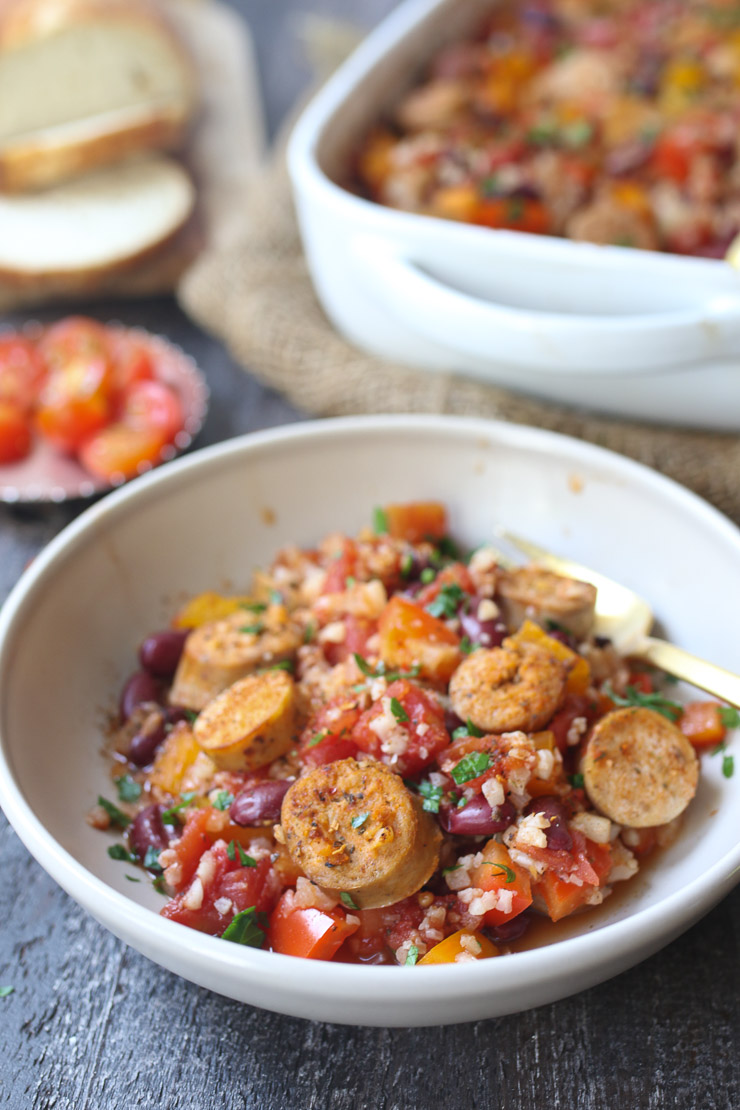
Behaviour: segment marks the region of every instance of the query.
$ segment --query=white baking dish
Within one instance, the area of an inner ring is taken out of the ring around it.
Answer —
[[[512,231],[492,230],[389,209],[355,196],[343,186],[349,157],[367,125],[409,85],[439,44],[462,35],[492,0],[406,0],[354,53],[304,111],[290,140],[289,165],[309,267],[321,302],[335,325],[351,341],[368,352],[429,370],[456,371],[532,394],[631,417],[735,431],[740,430],[740,276],[728,263],[611,246],[599,246]]]

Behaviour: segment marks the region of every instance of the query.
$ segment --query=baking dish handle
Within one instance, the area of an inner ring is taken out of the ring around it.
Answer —
[[[504,305],[468,294],[448,285],[383,241],[366,239],[354,243],[362,262],[366,290],[396,319],[422,337],[448,349],[453,364],[456,352],[480,360],[518,365],[537,372],[612,375],[627,375],[653,371],[668,371],[693,362],[740,355],[740,286],[738,296],[717,295],[692,308],[621,315],[585,315],[543,312]]]

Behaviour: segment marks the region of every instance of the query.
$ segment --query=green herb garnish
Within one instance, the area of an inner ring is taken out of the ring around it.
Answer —
[[[142,792],[142,786],[129,775],[126,774],[114,779],[117,789],[119,801],[128,802],[133,802],[138,800]]]
[[[98,796],[98,804],[103,808],[110,818],[111,823],[121,828],[126,828],[131,823],[131,819],[116,806],[102,796]]]
[[[168,893],[163,876],[159,876],[152,881],[152,887],[159,893],[167,897]]]
[[[108,847],[107,852],[108,856],[112,859],[129,863],[137,863],[137,857],[126,849],[124,845],[120,844],[115,844]]]
[[[419,956],[418,946],[415,944],[411,944],[405,962],[405,966],[413,966],[417,963]]]
[[[357,910],[359,908],[349,893],[345,892],[340,892],[340,899],[343,904],[350,909]]]
[[[397,698],[393,697],[390,700],[390,709],[395,719],[400,723],[404,723],[410,720],[409,716],[400,702]]]
[[[239,632],[248,635],[259,636],[264,630],[264,625],[260,623],[251,624],[243,626],[238,629]]]
[[[4,986],[0,986],[0,998],[6,997],[10,995],[14,992],[15,988],[9,984]]]
[[[351,819],[351,824],[352,828],[356,829],[360,829],[367,821],[369,817],[369,812],[365,812],[358,815]]]
[[[440,804],[444,792],[441,786],[434,785],[428,780],[423,780],[418,785],[418,792],[423,800],[422,808],[426,811],[435,814],[439,812]]]
[[[141,882],[141,879],[137,877],[127,874],[125,874],[125,877],[128,881],[137,883]]]
[[[243,602],[238,606],[241,608],[256,614],[263,613],[268,607],[266,603],[262,602]]]
[[[199,713],[193,710],[189,709],[185,709],[185,715],[188,722],[192,724],[198,719]]]
[[[328,730],[322,730],[322,731],[313,736],[307,743],[306,746],[307,748],[311,748],[319,744],[328,734]]]
[[[424,585],[430,584],[436,577],[436,571],[431,567],[426,567],[421,571],[420,580]]]
[[[460,726],[453,731],[452,736],[452,740],[459,740],[469,737],[480,738],[485,735],[483,731],[473,724],[473,723],[468,717],[466,724]]]
[[[266,915],[256,913],[256,907],[253,906],[236,914],[231,922],[222,934],[222,939],[247,946],[258,948],[263,946],[265,938],[265,930],[260,926]]]
[[[731,729],[740,728],[740,713],[737,708],[728,706],[719,707],[719,715],[722,723],[726,728]]]
[[[402,556],[400,566],[400,571],[402,578],[407,579],[413,570],[413,564],[414,562],[412,554],[407,552]]]
[[[625,695],[621,696],[615,693],[610,684],[606,683],[604,687],[604,693],[617,705],[623,707],[640,707],[649,708],[659,713],[674,722],[683,714],[683,706],[671,700],[656,692],[646,693],[631,685],[626,688]]]
[[[353,653],[353,657],[356,664],[361,673],[369,678],[377,678],[384,677],[389,683],[401,678],[414,678],[418,676],[420,669],[419,665],[414,665],[409,671],[395,670],[386,670],[385,664],[381,660],[375,670],[369,665],[366,659],[358,653]]]
[[[267,671],[274,670],[281,670],[292,673],[293,669],[293,661],[289,659],[285,659],[266,668]]]
[[[734,757],[730,753],[723,756],[722,767],[722,773],[725,778],[731,778],[734,773]]]
[[[592,139],[594,132],[593,126],[588,120],[582,119],[573,122],[563,127],[560,132],[564,144],[572,149],[576,149],[584,146]]]
[[[188,807],[197,796],[197,791],[192,791],[181,795],[181,801],[164,811],[162,815],[162,820],[164,824],[174,824],[175,818],[179,818],[180,812]]]
[[[461,864],[456,865],[452,866],[442,869],[442,875],[446,875],[461,869]]]
[[[516,878],[516,875],[513,869],[505,865],[484,861],[483,866],[491,866],[496,868],[505,875],[505,881],[507,884],[515,882]]]
[[[486,771],[491,765],[491,759],[488,752],[475,751],[468,754],[452,769],[451,774],[455,782],[459,785],[478,777]]]
[[[281,591],[277,590],[272,590],[270,594],[270,603],[274,605],[284,605],[284,596]]]
[[[234,800],[234,796],[230,791],[222,790],[217,793],[215,798],[211,803],[215,809],[223,812],[229,809]]]
[[[521,220],[524,214],[525,206],[523,198],[514,196],[507,199],[507,219],[512,222],[517,222]]]
[[[469,637],[466,635],[462,637],[460,644],[460,651],[465,655],[469,655],[475,650],[478,645],[473,644]]]
[[[257,863],[255,859],[247,854],[244,850],[241,844],[233,840],[231,840],[227,848],[227,856],[232,862],[236,862],[237,856],[242,867],[256,867]]]
[[[569,776],[568,777],[570,784],[575,788],[582,788],[584,785],[584,775],[580,773],[576,773]]]
[[[468,596],[457,583],[447,583],[442,586],[437,597],[426,606],[426,611],[436,618],[450,619],[456,616],[461,603]]]
[[[163,869],[159,861],[159,851],[151,845],[147,847],[143,863],[144,868],[156,874],[161,874]]]
[[[316,625],[314,621],[309,621],[304,628],[303,637],[303,643],[310,643],[314,639],[316,632]]]
[[[381,507],[376,507],[373,511],[373,531],[377,534],[387,534],[389,530],[389,526],[387,512]]]

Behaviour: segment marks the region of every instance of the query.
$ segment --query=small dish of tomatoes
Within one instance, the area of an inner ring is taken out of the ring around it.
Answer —
[[[192,359],[169,341],[140,329],[102,323],[82,316],[70,316],[49,325],[29,324],[21,330],[0,331],[0,499],[8,502],[31,501],[59,501],[90,496],[122,483],[177,455],[188,447],[203,424],[209,389]]]

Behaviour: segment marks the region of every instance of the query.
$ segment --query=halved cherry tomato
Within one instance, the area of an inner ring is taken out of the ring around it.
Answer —
[[[268,944],[272,950],[280,953],[314,959],[327,960],[332,958],[346,938],[358,929],[359,923],[349,923],[345,912],[339,907],[328,911],[310,907],[295,907],[293,892],[286,892],[280,899],[271,917],[268,933]]]
[[[0,465],[18,461],[23,458],[29,453],[31,446],[31,427],[25,412],[16,404],[0,399]]]
[[[155,375],[153,358],[147,345],[124,330],[111,329],[108,334],[108,342],[113,362],[116,391],[123,394],[136,383],[153,379]]]
[[[84,441],[107,424],[112,417],[112,371],[109,362],[104,359],[78,356],[50,374],[42,390],[36,420],[38,431],[62,451],[75,452]]]
[[[726,735],[726,729],[720,714],[720,706],[717,702],[705,701],[687,704],[678,723],[680,729],[690,741],[694,747],[700,748],[713,747],[723,742]]]
[[[384,507],[389,536],[413,543],[429,540],[433,542],[446,536],[448,529],[446,507],[439,502],[414,502],[406,504],[391,504]]]
[[[505,895],[508,891],[512,898],[502,897],[503,907],[489,910],[484,914],[484,922],[488,925],[500,925],[516,917],[532,904],[530,877],[526,869],[513,862],[509,853],[505,846],[492,839],[487,842],[482,852],[483,861],[471,871],[471,885],[485,891],[497,891]]]
[[[173,441],[178,431],[182,430],[184,419],[182,405],[176,393],[164,383],[153,380],[142,380],[134,383],[125,393],[121,418],[122,422],[138,430],[156,431],[160,434],[162,446]]]
[[[386,666],[408,670],[418,665],[420,676],[432,682],[446,683],[460,662],[459,638],[444,622],[428,613],[420,606],[396,594],[383,610],[379,622],[380,648],[381,657]]]
[[[71,316],[61,320],[45,329],[38,343],[39,354],[52,371],[63,369],[71,362],[81,360],[85,362],[94,361],[104,361],[110,371],[112,365],[108,332],[104,325],[94,320],[80,316]]]
[[[85,441],[79,451],[80,462],[92,475],[105,481],[115,481],[132,478],[160,460],[163,443],[161,434],[155,429],[134,427],[120,422],[104,427]]]
[[[11,402],[27,412],[33,408],[39,391],[47,373],[46,367],[34,343],[25,337],[16,333],[12,333],[0,336],[0,400]]]
[[[350,736],[359,749],[389,764],[401,775],[414,775],[434,760],[450,743],[450,737],[444,724],[444,711],[435,699],[405,678],[391,682],[382,698],[374,703],[359,719]],[[391,732],[405,739],[403,751],[393,751],[393,744],[384,747],[384,737]]]

